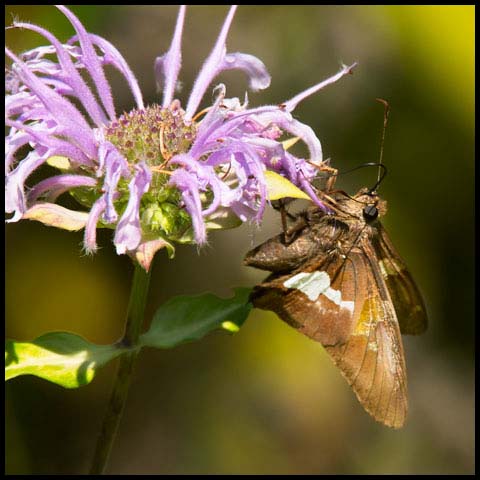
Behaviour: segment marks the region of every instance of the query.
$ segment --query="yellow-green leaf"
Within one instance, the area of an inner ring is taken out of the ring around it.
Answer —
[[[230,321],[224,321],[221,325],[222,328],[232,333],[237,333],[240,329],[240,327],[236,324]]]
[[[305,199],[309,200],[310,197],[287,179],[273,171],[268,170],[264,172],[267,186],[268,198],[270,200],[276,200],[287,197],[294,198]]]
[[[70,162],[68,158],[63,156],[53,156],[48,159],[46,163],[51,166],[57,168],[61,170],[69,170],[70,168]]]
[[[282,142],[283,147],[286,151],[287,150],[297,143],[300,139],[300,137],[293,137],[289,139]]]
[[[58,205],[51,203],[39,203],[34,205],[24,213],[23,218],[27,219],[40,221],[46,225],[55,227],[71,231],[76,231],[85,227],[88,217],[88,213],[70,210]]]
[[[11,340],[6,340],[5,355],[5,381],[21,375],[34,375],[67,388],[77,388],[91,382],[98,369],[127,350],[116,345],[96,345],[75,334],[63,332],[50,332],[38,338],[32,342],[18,342]]]

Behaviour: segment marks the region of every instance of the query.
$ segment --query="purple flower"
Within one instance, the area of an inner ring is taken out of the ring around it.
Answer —
[[[23,218],[39,220],[46,224],[71,230],[85,228],[84,246],[89,253],[96,250],[96,228],[101,227],[115,228],[114,241],[118,254],[126,253],[136,257],[147,270],[156,250],[165,246],[173,249],[171,242],[195,242],[201,245],[207,241],[207,231],[212,228],[223,228],[251,220],[259,222],[269,200],[267,170],[287,180],[304,192],[318,205],[324,208],[311,185],[322,164],[322,151],[320,142],[311,128],[293,118],[291,113],[302,100],[350,72],[354,66],[344,67],[335,75],[280,104],[253,108],[235,98],[227,98],[225,85],[216,85],[217,96],[213,106],[197,114],[201,101],[220,71],[235,69],[247,73],[251,90],[266,89],[271,81],[264,64],[253,55],[226,52],[226,38],[237,7],[231,7],[213,49],[198,73],[184,110],[174,96],[181,65],[181,43],[186,7],[180,8],[170,49],[155,61],[156,81],[163,94],[162,105],[144,106],[137,80],[120,53],[107,40],[87,32],[76,16],[64,6],[58,9],[70,20],[76,34],[63,44],[47,30],[29,23],[15,22],[13,27],[34,31],[46,39],[47,45],[16,55],[6,47],[6,54],[13,61],[6,75],[6,125],[10,128],[6,140],[5,172],[6,178],[5,211],[12,216],[6,222],[15,222]],[[137,108],[117,117],[112,92],[103,70],[106,64],[115,67],[128,83]],[[300,139],[308,146],[309,158],[300,158],[290,153],[280,138],[285,134]],[[31,173],[46,163],[58,169],[58,173],[27,189],[25,183]],[[69,192],[84,208],[83,212],[68,210],[55,203],[60,195]]]

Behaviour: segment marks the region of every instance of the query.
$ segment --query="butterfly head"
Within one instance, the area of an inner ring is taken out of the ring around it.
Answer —
[[[387,202],[379,197],[376,192],[372,192],[369,188],[363,188],[356,195],[351,196],[342,191],[337,191],[334,197],[334,201],[331,205],[333,209],[339,217],[348,218],[354,218],[370,223],[385,215],[387,210]]]
[[[362,189],[353,197],[356,202],[360,202],[361,210],[361,214],[363,219],[366,223],[370,223],[374,221],[378,218],[386,214],[387,208],[387,202],[379,197],[377,193],[368,189]]]

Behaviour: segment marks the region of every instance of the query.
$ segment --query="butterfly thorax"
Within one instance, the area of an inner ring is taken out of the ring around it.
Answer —
[[[268,241],[247,253],[245,260],[246,265],[273,272],[293,271],[307,260],[312,259],[319,255],[323,257],[328,256],[345,256],[359,248],[363,241],[375,235],[379,222],[375,219],[366,218],[364,211],[366,207],[378,209],[378,216],[383,216],[386,212],[386,202],[376,195],[369,193],[367,189],[362,189],[356,195],[352,197],[341,191],[331,193],[326,200],[331,211],[327,212],[315,205],[297,215],[291,223],[288,230],[272,238]],[[315,261],[310,266],[315,268]]]
[[[349,195],[343,191],[337,191],[330,194],[327,199],[327,204],[334,212],[336,217],[347,222],[358,221],[362,222],[366,220],[364,212],[366,207],[375,207],[378,212],[378,217],[381,217],[385,215],[387,210],[387,202],[379,197],[375,192],[371,192],[366,188],[362,188],[356,195],[352,196]]]

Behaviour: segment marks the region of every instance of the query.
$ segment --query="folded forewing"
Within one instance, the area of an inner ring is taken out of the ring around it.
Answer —
[[[354,330],[344,345],[326,346],[327,351],[352,387],[362,405],[376,420],[390,427],[399,428],[404,424],[407,411],[407,393],[405,363],[398,321],[381,273],[376,268],[375,259],[370,255],[374,252],[364,251],[364,253],[352,253],[349,258],[359,275],[366,277],[366,295],[363,296],[360,314],[356,317]]]

